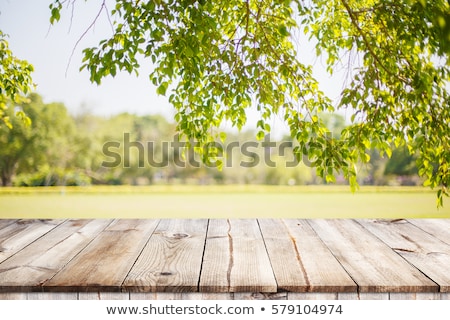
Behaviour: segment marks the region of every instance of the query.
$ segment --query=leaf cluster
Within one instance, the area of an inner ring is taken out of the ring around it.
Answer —
[[[33,66],[26,61],[18,59],[11,51],[7,40],[7,36],[0,30],[0,119],[7,127],[12,128],[12,123],[8,114],[7,115],[8,102],[11,101],[15,104],[19,104],[25,100],[24,96],[31,91],[34,86],[31,75],[33,71]],[[23,111],[19,111],[15,114],[27,124],[30,125],[30,118],[26,116]]]
[[[113,36],[100,42],[98,46],[85,49],[82,68],[89,71],[93,82],[100,83],[103,78],[121,71],[138,72],[141,61],[149,61],[154,67],[149,77],[159,94],[166,95],[176,110],[175,118],[180,132],[187,138],[206,144],[213,141],[219,127],[226,121],[240,129],[247,121],[247,110],[254,107],[259,113],[257,137],[261,138],[271,129],[268,120],[274,115],[283,116],[290,129],[291,136],[300,144],[295,151],[299,159],[307,156],[316,167],[318,175],[333,183],[337,172],[342,173],[356,189],[356,164],[370,161],[370,149],[376,148],[389,157],[393,147],[406,146],[411,153],[418,153],[419,174],[427,178],[425,184],[433,188],[440,188],[438,201],[440,205],[450,182],[450,136],[449,57],[450,3],[446,0],[425,1],[421,0],[311,0],[307,1],[293,0],[221,0],[217,1],[191,0],[162,0],[148,1],[116,0],[114,8],[109,12],[114,30]],[[337,106],[320,90],[311,65],[301,64],[302,48],[295,45],[298,31],[302,31],[316,43],[316,55],[325,58],[327,70],[332,73],[338,68],[345,68],[349,74]],[[349,109],[352,114],[352,124],[337,137],[329,135],[329,131],[319,114],[337,109]],[[63,1],[55,1],[52,6],[52,22],[59,20]]]

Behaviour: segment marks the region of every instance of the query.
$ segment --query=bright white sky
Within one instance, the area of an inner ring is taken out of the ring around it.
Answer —
[[[104,79],[100,86],[90,83],[88,71],[79,72],[82,56],[82,48],[98,45],[99,40],[113,34],[105,13],[101,15],[94,28],[87,33],[76,48],[70,64],[69,60],[76,43],[81,36],[96,16],[100,7],[102,0],[77,1],[75,5],[73,23],[70,25],[70,10],[64,10],[63,15],[60,22],[53,26],[49,24],[50,11],[48,7],[52,0],[0,0],[0,30],[9,35],[9,44],[13,52],[18,58],[26,60],[35,66],[33,77],[34,81],[37,85],[36,91],[43,96],[45,102],[63,102],[72,114],[79,112],[84,108],[95,114],[104,115],[110,115],[125,112],[140,114],[153,114],[157,113],[165,115],[169,120],[173,119],[174,110],[165,97],[156,95],[156,90],[148,79],[148,74],[151,67],[149,61],[144,61],[141,65],[140,77],[124,73],[112,78]],[[324,91],[330,94],[332,98],[337,96],[342,85],[335,85],[325,73],[318,62],[316,66],[318,70],[318,77]],[[275,120],[271,127],[276,130],[287,131],[282,121]],[[109,10],[113,7],[114,0],[109,0],[110,5]],[[249,126],[254,126],[255,122],[250,119]],[[311,46],[307,46],[309,51],[313,50]]]
[[[173,110],[164,97],[156,95],[155,89],[148,79],[148,73],[143,68],[138,79],[135,75],[121,74],[115,78],[106,78],[100,86],[90,83],[88,71],[79,72],[82,56],[82,49],[91,46],[95,46],[102,37],[110,36],[112,32],[105,14],[101,16],[96,25],[82,40],[75,50],[70,66],[69,60],[76,42],[94,19],[102,2],[97,0],[83,1],[77,1],[75,8],[73,22],[70,30],[70,10],[65,10],[60,23],[50,27],[49,19],[50,15],[49,5],[52,0],[0,0],[0,30],[9,35],[9,44],[13,52],[18,58],[26,60],[35,66],[35,71],[32,76],[37,86],[36,91],[43,96],[46,102],[62,102],[74,113],[79,111],[83,105],[95,114],[108,115],[126,111],[139,114],[161,113],[169,117],[173,116]]]

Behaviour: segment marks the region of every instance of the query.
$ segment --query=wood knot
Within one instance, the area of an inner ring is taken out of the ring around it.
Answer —
[[[189,235],[184,233],[174,233],[173,235],[172,233],[172,238],[177,239],[182,239],[188,237],[189,237]]]
[[[172,272],[166,271],[164,271],[159,274],[162,276],[168,276],[172,275]]]

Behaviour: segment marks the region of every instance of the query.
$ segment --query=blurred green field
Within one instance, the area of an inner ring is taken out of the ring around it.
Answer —
[[[181,186],[162,186],[134,187],[128,186],[68,187],[14,188],[0,188],[0,218],[182,218],[354,218],[450,218],[450,206],[444,200],[444,208],[436,208],[436,193],[425,188],[387,187],[364,187],[352,194],[347,186],[301,186],[297,187],[275,186]]]

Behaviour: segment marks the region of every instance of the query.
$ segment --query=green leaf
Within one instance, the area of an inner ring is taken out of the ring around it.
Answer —
[[[264,139],[265,135],[264,131],[259,131],[256,136],[257,140],[261,141],[262,140]]]
[[[157,89],[157,93],[158,95],[162,95],[165,96],[168,86],[168,83],[166,82],[162,82],[164,83],[161,83],[159,87]]]

